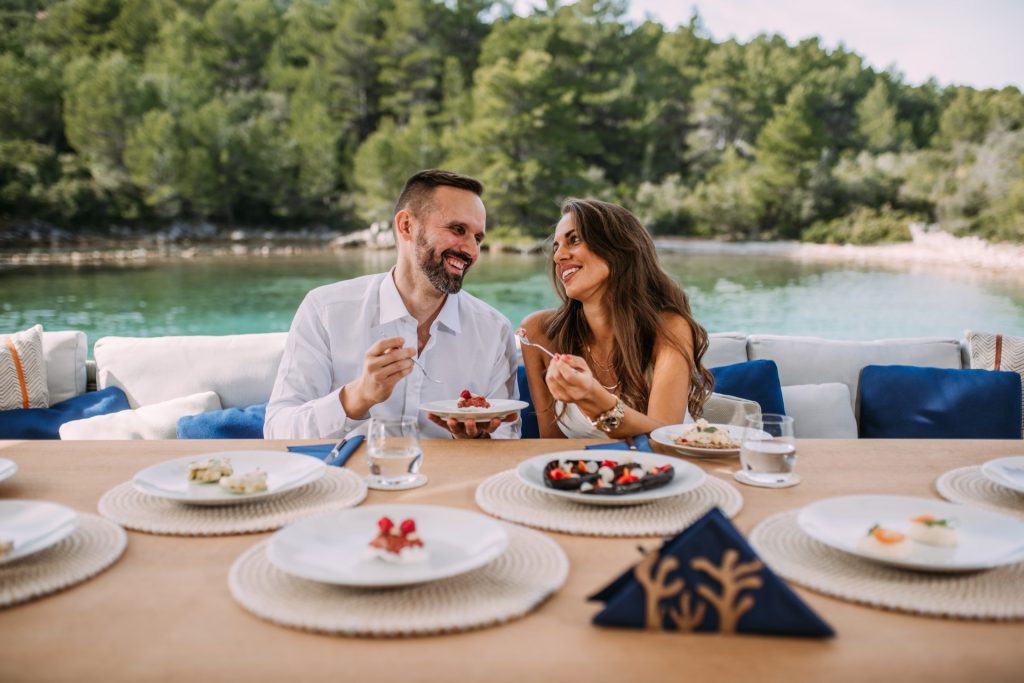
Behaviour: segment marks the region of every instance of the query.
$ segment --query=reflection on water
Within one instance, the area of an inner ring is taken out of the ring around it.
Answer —
[[[920,267],[907,270],[790,261],[783,255],[711,253],[670,253],[662,255],[663,266],[684,285],[698,320],[711,331],[808,335],[845,339],[927,336],[960,337],[967,328],[1024,336],[1024,289],[1018,279]],[[0,330],[21,329],[39,322],[47,329],[82,329],[92,342],[105,335],[150,336],[181,334],[227,334],[286,330],[303,295],[314,286],[387,269],[395,257],[389,252],[348,252],[341,254],[240,258],[228,257],[169,260],[136,265],[32,266],[0,269]],[[556,304],[545,257],[485,253],[467,277],[467,290],[494,305],[517,325],[527,313]]]

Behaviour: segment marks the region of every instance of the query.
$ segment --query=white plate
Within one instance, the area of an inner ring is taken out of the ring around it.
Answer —
[[[13,541],[14,545],[10,552],[0,557],[0,564],[11,562],[43,550],[59,542],[72,533],[78,527],[78,513],[68,507],[51,502],[23,500],[2,500],[0,504],[0,540]]]
[[[316,458],[298,454],[267,451],[232,451],[204,453],[164,462],[139,471],[133,478],[132,482],[136,490],[149,495],[195,505],[224,505],[242,503],[274,496],[313,482],[323,476],[326,470],[324,463]],[[245,473],[259,468],[267,473],[267,492],[240,494],[228,492],[216,483],[202,483],[190,482],[187,477],[189,463],[204,461],[211,458],[230,459],[235,474]]]
[[[868,559],[905,568],[941,572],[957,572],[987,569],[1024,560],[1024,523],[1004,515],[977,508],[923,498],[875,495],[860,495],[825,499],[804,507],[798,514],[797,521],[802,530],[815,539],[837,549]],[[878,524],[892,530],[907,533],[911,519],[925,513],[940,518],[956,520],[959,542],[954,548],[944,548],[913,542],[912,552],[905,558],[889,558],[862,550],[858,545],[871,526]]]
[[[0,458],[0,481],[6,480],[12,476],[17,472],[18,468],[16,463],[8,459]]]
[[[524,461],[517,468],[518,479],[528,486],[551,495],[580,503],[601,506],[621,506],[642,504],[661,499],[680,495],[700,486],[705,480],[705,472],[693,464],[681,461],[676,458],[643,452],[622,450],[602,450],[598,449],[556,452],[539,455]],[[632,461],[645,467],[672,464],[676,470],[672,480],[664,486],[635,493],[616,495],[599,495],[554,489],[544,484],[543,471],[548,462],[559,459],[588,461],[609,459],[621,462]]]
[[[501,399],[487,399],[491,406],[490,408],[457,408],[458,400],[444,400],[425,403],[419,407],[422,411],[436,415],[444,420],[453,417],[457,420],[462,421],[473,419],[479,420],[484,419],[489,420],[496,417],[504,417],[528,407],[528,403],[519,400]]]
[[[1011,456],[991,460],[983,464],[981,468],[982,474],[990,480],[999,485],[1024,493],[1024,456]]]
[[[677,452],[698,457],[720,457],[737,455],[740,449],[739,445],[733,448],[709,448],[676,444],[673,439],[693,428],[694,423],[663,426],[651,432],[650,439]],[[709,424],[714,427],[727,430],[734,441],[740,444],[744,434],[744,427],[735,425],[721,424]]]
[[[458,575],[480,567],[497,558],[508,546],[508,534],[499,522],[476,512],[430,505],[375,505],[334,511],[296,522],[276,532],[267,543],[267,558],[278,568],[292,575],[319,582],[349,586],[382,587],[418,584]],[[405,519],[414,519],[429,559],[423,562],[404,564],[393,564],[369,555],[369,544],[378,534],[378,520],[386,515],[398,526]]]

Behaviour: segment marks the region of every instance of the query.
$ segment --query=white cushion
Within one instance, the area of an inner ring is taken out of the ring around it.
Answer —
[[[26,330],[0,336],[0,410],[8,410],[30,408],[46,408],[50,405],[42,337],[43,333],[41,325],[36,325]]]
[[[704,368],[712,368],[744,362],[748,360],[747,351],[747,336],[741,333],[726,332],[709,334],[709,347],[702,360]]]
[[[215,391],[219,396],[224,408],[249,406],[268,401],[283,352],[287,332],[222,336],[192,336],[147,338],[103,337],[96,342],[94,352],[97,365],[97,388],[116,386],[124,390],[132,407],[144,406],[203,391]]]
[[[858,429],[852,406],[850,389],[844,383],[825,383],[783,386],[782,393],[787,415],[794,417],[794,433],[797,438],[858,438]]]
[[[46,365],[47,384],[49,396],[49,406],[86,392],[87,380],[86,363],[88,352],[87,338],[84,332],[73,330],[66,331],[43,331],[42,338],[43,355]]]
[[[221,409],[221,404],[216,392],[209,391],[137,408],[68,422],[60,426],[59,433],[62,440],[113,440],[136,439],[175,439],[177,421],[182,417]]]
[[[793,385],[840,382],[849,386],[852,406],[857,393],[860,371],[867,365],[905,365],[957,369],[962,368],[960,343],[957,339],[929,338],[899,339],[872,341],[841,341],[818,338],[763,335],[753,335],[748,338],[749,359],[770,359],[777,364],[782,386]]]

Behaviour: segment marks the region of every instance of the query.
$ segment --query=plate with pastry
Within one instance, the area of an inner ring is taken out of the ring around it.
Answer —
[[[502,523],[474,511],[430,505],[390,505],[384,504],[332,511],[295,522],[276,532],[267,543],[267,559],[279,569],[294,576],[318,582],[345,586],[386,587],[419,584],[459,575],[487,564],[503,553],[508,545],[508,535]]]
[[[19,500],[1,500],[0,505],[0,564],[5,564],[28,556],[51,547],[68,536],[77,528],[79,515],[72,509],[62,505],[45,501]]]
[[[652,431],[650,436],[651,440],[679,453],[697,457],[721,457],[738,455],[745,427],[734,425],[709,423],[702,418],[693,423],[672,425],[658,428]]]
[[[517,467],[517,476],[521,482],[533,489],[582,504],[609,506],[637,505],[683,494],[700,486],[705,480],[705,472],[694,465],[672,457],[634,451],[579,450],[543,454],[524,461]]]
[[[454,418],[459,421],[465,421],[469,419],[482,420],[489,420],[495,418],[503,418],[509,415],[517,413],[528,406],[526,402],[517,400],[488,398],[484,395],[476,394],[465,388],[457,399],[433,401],[422,404],[419,408],[425,412],[436,415],[442,419]]]
[[[885,495],[855,495],[824,499],[803,507],[796,518],[799,527],[814,539],[839,550],[865,559],[907,569],[937,572],[968,572],[988,569],[1024,560],[1024,523],[1009,516],[979,508],[925,498]]]
[[[132,482],[135,489],[142,493],[193,505],[230,505],[268,498],[314,482],[325,474],[326,466],[320,459],[297,454],[266,451],[228,451],[202,454],[166,461],[139,471],[133,478]]]

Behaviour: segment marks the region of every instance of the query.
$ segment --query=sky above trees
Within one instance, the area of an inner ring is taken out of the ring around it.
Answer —
[[[867,64],[881,71],[895,64],[909,83],[920,84],[934,76],[941,85],[967,85],[978,88],[1024,87],[1024,39],[1019,35],[1024,24],[1024,2],[1013,0],[863,0],[845,3],[809,0],[630,0],[629,17],[641,22],[647,14],[669,27],[687,24],[695,7],[699,12],[709,33],[718,41],[734,37],[745,43],[760,33],[781,33],[791,42],[818,35],[825,46],[836,47],[841,43],[865,57]]]

